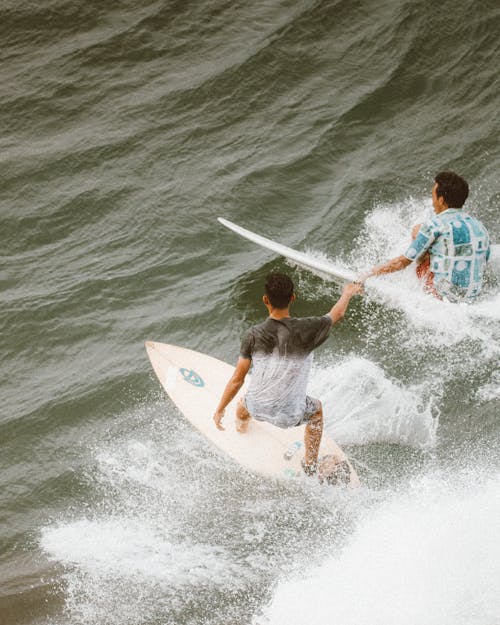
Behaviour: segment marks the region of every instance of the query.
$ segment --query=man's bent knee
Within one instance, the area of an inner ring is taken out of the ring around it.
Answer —
[[[314,427],[321,427],[323,423],[323,414],[322,405],[320,401],[318,401],[318,408],[317,412],[312,415],[309,420],[308,424],[309,424]]]

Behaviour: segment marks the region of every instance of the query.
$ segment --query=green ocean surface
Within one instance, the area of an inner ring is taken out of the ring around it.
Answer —
[[[433,176],[442,169],[454,169],[469,181],[471,192],[465,208],[486,224],[495,243],[500,239],[498,75],[500,11],[496,2],[309,0],[87,2],[48,0],[40,3],[5,0],[0,5],[0,262],[1,396],[0,421],[0,623],[7,625],[306,625],[322,621],[348,625],[493,625],[499,622],[500,529],[499,376],[499,279],[489,274],[482,299],[473,307],[444,306],[421,293],[411,269],[384,279],[382,292],[355,299],[342,323],[317,353],[310,388],[324,403],[326,428],[352,458],[364,484],[359,493],[265,480],[249,474],[216,453],[165,398],[147,360],[143,342],[149,339],[181,345],[235,363],[244,329],[265,318],[261,288],[269,270],[289,271],[298,287],[294,315],[324,314],[340,294],[338,287],[293,266],[224,229],[215,219],[220,216],[292,247],[361,271],[406,249],[410,226],[430,213]]]

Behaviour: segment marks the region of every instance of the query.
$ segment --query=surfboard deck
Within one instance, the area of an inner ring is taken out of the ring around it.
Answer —
[[[218,220],[222,225],[243,237],[290,260],[300,266],[314,272],[324,278],[336,281],[341,284],[348,283],[356,280],[356,274],[350,270],[342,267],[330,261],[317,259],[267,238],[242,227],[226,219],[218,217]]]
[[[244,394],[249,382],[249,375],[242,389],[226,409],[222,424],[225,430],[218,430],[212,418],[224,389],[234,371],[234,367],[220,360],[193,350],[158,342],[147,341],[146,349],[153,368],[161,384],[169,397],[190,423],[221,451],[251,472],[270,477],[286,479],[295,478],[311,479],[304,475],[300,462],[304,455],[303,439],[305,426],[287,429],[278,428],[268,423],[252,420],[246,433],[242,434],[236,431],[235,410],[238,399]],[[350,471],[349,487],[356,487],[360,484],[358,476],[342,450],[331,438],[323,434],[319,456],[331,455],[348,463]]]

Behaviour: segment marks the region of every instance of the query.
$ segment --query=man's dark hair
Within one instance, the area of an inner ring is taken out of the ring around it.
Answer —
[[[468,183],[460,176],[453,172],[439,172],[435,178],[437,185],[436,192],[438,197],[443,197],[444,200],[449,208],[462,208],[468,196],[469,192]]]
[[[294,286],[292,281],[287,275],[279,273],[272,273],[267,276],[265,286],[265,292],[271,304],[275,308],[282,309],[287,307],[289,305],[294,292]]]

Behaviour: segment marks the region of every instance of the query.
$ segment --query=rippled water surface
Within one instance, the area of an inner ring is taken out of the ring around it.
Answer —
[[[431,212],[430,189],[436,171],[451,168],[467,177],[472,191],[465,207],[487,224],[494,242],[500,239],[498,76],[500,12],[496,2],[325,1],[97,2],[46,0],[42,3],[4,1],[0,8],[0,248],[1,252],[0,567],[0,622],[12,625],[310,624],[325,621],[348,625],[494,625],[500,620],[498,581],[500,575],[499,322],[498,274],[491,270],[482,300],[471,307],[442,304],[422,295],[411,269],[383,279],[356,302],[316,357],[309,390],[324,401],[327,431],[348,451],[364,485],[358,493],[267,480],[248,474],[216,453],[165,398],[147,360],[143,341],[150,339],[181,345],[235,363],[243,330],[264,318],[260,292],[269,270],[290,271],[297,285],[296,315],[323,314],[339,295],[338,287],[293,266],[222,228],[215,217],[222,216],[288,245],[360,271],[406,249],[409,227]]]

